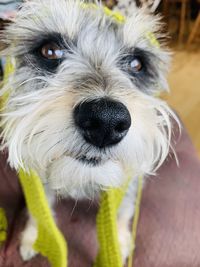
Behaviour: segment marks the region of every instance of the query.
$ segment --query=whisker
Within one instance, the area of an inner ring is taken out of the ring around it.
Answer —
[[[44,130],[37,132],[34,134],[33,133],[33,137],[37,136],[43,133],[45,130]],[[30,137],[31,136],[27,136],[24,140],[25,142],[28,141],[28,140]]]
[[[49,148],[46,152],[46,153],[50,152],[53,148],[62,142],[67,138],[65,137],[59,140]]]
[[[70,217],[72,217],[74,213],[76,206],[77,208],[78,200],[78,196],[75,201],[75,203],[72,210],[70,214]]]

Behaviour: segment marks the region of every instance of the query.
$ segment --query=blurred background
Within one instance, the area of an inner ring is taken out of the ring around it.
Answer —
[[[159,13],[163,16],[163,20],[166,24],[165,30],[169,31],[170,35],[169,44],[173,52],[173,57],[171,70],[168,78],[171,90],[170,94],[164,94],[162,97],[177,111],[186,127],[200,156],[200,0],[117,0],[107,0],[103,3],[113,10],[119,10],[122,14],[126,15],[130,14],[135,5],[147,5],[151,12]],[[22,1],[12,0],[0,0],[0,27],[3,28],[15,15],[16,9],[19,8]],[[3,60],[0,64],[3,65]],[[1,67],[1,74],[3,72]]]

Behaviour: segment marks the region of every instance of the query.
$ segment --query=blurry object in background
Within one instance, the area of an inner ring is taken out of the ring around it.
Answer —
[[[118,0],[117,3],[117,4],[114,9],[119,11],[125,16],[131,16],[136,6],[140,6],[147,7],[150,11],[151,12],[155,12],[155,11],[160,3],[162,1],[160,0]]]
[[[188,46],[192,44],[192,43],[200,32],[200,0],[198,0],[198,4],[199,4],[198,8],[199,10],[195,21],[188,39],[187,44]]]
[[[198,0],[190,0],[191,6],[191,19],[194,20],[195,20],[198,14],[199,8],[200,7],[199,2]]]
[[[14,18],[15,18],[17,10],[22,2],[22,0],[0,0],[0,29],[1,31],[3,27],[4,28],[7,23],[11,23],[9,22]],[[3,58],[4,57],[0,58],[0,80],[2,79],[3,75],[4,64],[3,63],[5,59]],[[4,48],[2,45],[2,43],[0,43],[0,50]]]
[[[165,94],[165,99],[171,107],[175,108],[184,124],[189,132],[194,144],[198,151],[200,157],[200,97],[200,51],[199,47],[189,50],[185,50],[183,46],[181,49],[175,51],[173,57],[173,64],[169,76],[168,80],[171,93],[170,95]],[[195,265],[188,266],[186,267],[194,267]],[[195,267],[200,266],[200,264]]]
[[[185,25],[187,17],[187,12],[189,12],[189,6],[190,0],[163,0],[163,11],[166,21],[167,19],[167,24],[169,24],[169,18],[170,18],[169,14],[171,10],[170,9],[175,6],[171,4],[181,3],[180,14],[179,27],[178,40],[180,44],[183,40],[183,39],[185,32]]]
[[[10,20],[15,17],[16,11],[16,10],[19,6],[22,1],[23,0],[0,0],[0,19],[5,20]]]

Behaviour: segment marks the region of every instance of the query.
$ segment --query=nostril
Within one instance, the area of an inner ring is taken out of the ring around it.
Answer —
[[[83,123],[82,128],[85,130],[91,130],[92,131],[98,129],[100,126],[99,122],[96,120],[87,120]]]
[[[123,121],[119,122],[115,127],[114,130],[119,133],[122,133],[129,129],[130,125],[129,123],[125,121]]]

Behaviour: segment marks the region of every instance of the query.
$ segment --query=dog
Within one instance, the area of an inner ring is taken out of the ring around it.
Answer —
[[[138,179],[140,175],[146,177],[155,173],[167,157],[171,146],[172,118],[176,120],[176,116],[166,103],[155,96],[162,90],[168,90],[168,85],[166,79],[170,61],[170,54],[162,40],[164,36],[160,31],[162,25],[159,17],[150,14],[146,8],[135,8],[130,16],[122,24],[113,16],[108,15],[101,4],[84,3],[77,0],[52,0],[48,1],[42,0],[32,0],[24,3],[15,20],[5,29],[2,38],[7,47],[1,54],[15,58],[15,70],[2,89],[1,94],[9,94],[8,98],[1,113],[2,141],[2,149],[8,149],[8,161],[11,167],[18,171],[21,167],[26,171],[33,169],[38,173],[44,185],[46,194],[53,213],[53,206],[57,197],[69,197],[79,200],[87,198],[93,199],[98,197],[99,193],[111,187],[121,187],[129,177],[133,177],[118,211],[119,240],[124,263],[129,253],[131,241],[131,234],[129,228],[129,222],[134,214],[134,200],[136,196]],[[21,236],[20,254],[25,261],[31,259],[36,253],[33,249],[33,244],[37,237],[37,225],[31,215]]]

